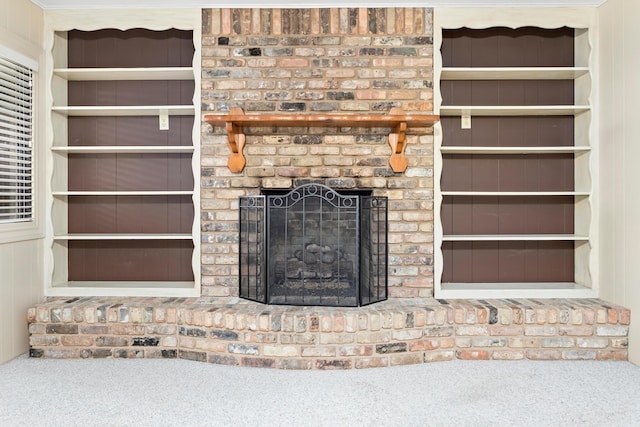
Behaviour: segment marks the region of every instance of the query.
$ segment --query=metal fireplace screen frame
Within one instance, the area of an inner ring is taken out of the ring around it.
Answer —
[[[287,193],[240,197],[239,282],[240,297],[262,303],[296,305],[360,306],[387,300],[387,198],[361,194],[341,194],[323,184],[304,184]]]

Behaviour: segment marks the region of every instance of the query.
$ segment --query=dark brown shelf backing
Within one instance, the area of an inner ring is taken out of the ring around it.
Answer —
[[[118,117],[82,117],[68,116],[69,146],[191,146],[194,120],[194,116],[169,116],[169,130],[159,130],[158,116]]]
[[[195,86],[194,81],[180,80],[173,80],[167,81],[163,80],[141,81],[69,81],[68,86],[68,106],[136,106],[191,105]]]
[[[192,191],[194,187],[193,175],[191,164],[191,155],[186,153],[113,153],[93,154],[68,154],[68,191]]]
[[[193,242],[179,240],[122,240],[68,241],[69,281],[192,281],[194,277],[192,269]],[[68,196],[68,233],[191,234],[194,217],[192,195],[124,195],[112,196],[98,195],[94,196]],[[68,155],[68,191],[193,191],[194,184],[191,153],[76,153]],[[137,29],[129,30],[69,31],[68,36],[68,68],[191,67],[194,49],[191,31],[170,30],[158,31]],[[68,117],[68,146],[191,146],[194,116],[170,116],[169,130],[159,130],[158,117]],[[68,105],[115,105],[120,106],[143,105],[191,105],[194,92],[194,81],[72,81],[68,83]]]
[[[165,234],[170,233],[191,234],[192,228],[194,211],[190,196],[173,195],[169,196],[160,195],[148,196],[68,196],[68,206],[69,234],[84,233],[93,234],[100,233]]]
[[[444,235],[495,234],[574,234],[574,196],[444,196],[441,211],[443,229]]]
[[[485,147],[489,146],[508,147],[523,147],[574,146],[574,116],[547,116],[523,117],[519,116],[507,117],[491,117],[477,116],[472,118],[472,131],[460,127],[460,117],[443,116],[441,120],[443,131],[443,146],[464,146]]]
[[[523,27],[514,29],[502,27],[479,29],[464,28],[443,30],[442,52],[443,67],[574,67],[574,40],[575,30],[567,27],[555,29],[544,29],[533,27]]]
[[[443,257],[443,267],[442,283],[489,283],[550,282],[574,282],[574,242],[501,241],[499,242],[444,242],[442,247]]]
[[[470,106],[502,106],[506,105],[523,106],[554,105],[574,105],[574,80],[509,80],[505,81],[493,80],[470,81],[466,80],[441,81],[441,91],[443,98],[443,105]]]
[[[105,29],[94,31],[87,31],[73,30],[68,32],[68,50],[67,55],[69,68],[112,68],[145,67],[188,67],[192,65],[194,49],[192,31],[172,29],[161,31],[156,31],[145,29],[134,29],[123,31],[115,29]]]
[[[168,241],[151,240],[147,241],[133,240],[107,241],[68,241],[69,270],[69,281],[194,281],[191,263],[193,251],[193,243],[189,241],[172,240]]]
[[[478,155],[450,154],[443,155],[443,169],[441,181],[441,189],[448,191],[494,191],[517,192],[574,192],[574,154],[529,154],[521,155],[503,154],[499,155],[485,154]]]
[[[444,261],[442,283],[458,283],[574,282],[574,241],[477,241],[473,242],[444,242],[442,248]],[[491,196],[445,195],[440,209],[444,235],[507,234],[574,234],[574,196],[545,195]],[[441,181],[441,191],[492,192],[575,192],[575,154],[444,154]],[[574,63],[574,29],[564,28],[551,30],[525,27],[516,29],[496,28],[475,30],[467,28],[443,31],[442,55],[444,67],[572,67]],[[461,129],[460,117],[442,117],[442,146],[497,147],[543,147],[574,146],[574,116],[524,117],[472,117],[472,129]],[[492,80],[472,81],[441,81],[443,105],[535,106],[540,105],[574,105],[574,82],[570,80]]]

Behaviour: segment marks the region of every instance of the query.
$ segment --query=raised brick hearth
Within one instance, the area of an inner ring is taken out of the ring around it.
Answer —
[[[230,298],[93,298],[54,298],[29,310],[31,357],[56,358],[179,358],[221,364],[289,369],[345,369],[389,366],[458,359],[607,360],[627,360],[629,310],[597,300],[485,300],[446,301],[431,299],[393,299],[366,307],[350,308],[271,306]]]

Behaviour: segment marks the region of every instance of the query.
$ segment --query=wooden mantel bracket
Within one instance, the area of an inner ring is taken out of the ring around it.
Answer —
[[[406,145],[406,139],[407,121],[401,121],[393,127],[389,135],[389,141],[388,141],[392,151],[389,161],[390,166],[394,172],[403,172],[408,168],[408,163],[404,152]],[[390,115],[402,115],[405,113],[399,108],[392,108],[390,111]]]
[[[228,160],[228,166],[230,171],[234,173],[242,172],[246,164],[246,160],[243,153],[244,146],[246,141],[246,137],[240,124],[233,121],[226,121],[226,127],[228,134],[228,142],[231,153]],[[234,107],[230,109],[229,115],[245,115],[242,109],[238,107]]]
[[[319,127],[390,127],[389,142],[392,151],[389,161],[390,166],[395,173],[404,172],[409,165],[405,155],[406,141],[406,132],[409,127],[432,127],[440,118],[436,115],[414,114],[407,115],[401,108],[392,108],[387,115],[377,115],[305,114],[258,114],[246,115],[240,107],[234,107],[225,115],[205,115],[205,121],[214,126],[225,125],[228,135],[228,142],[231,153],[227,163],[231,172],[237,173],[242,172],[246,164],[243,152],[246,139],[242,126]]]

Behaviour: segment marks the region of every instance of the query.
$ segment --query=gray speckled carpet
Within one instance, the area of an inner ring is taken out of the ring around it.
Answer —
[[[343,371],[289,371],[221,366],[183,360],[54,360],[32,359],[22,356],[0,366],[0,426],[390,426],[640,426],[640,368],[626,362],[458,361],[374,369]]]

